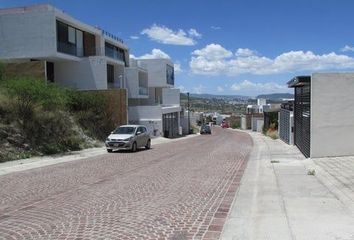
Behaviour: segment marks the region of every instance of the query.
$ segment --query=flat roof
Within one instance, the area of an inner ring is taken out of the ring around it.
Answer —
[[[287,84],[289,88],[305,86],[305,85],[309,85],[311,81],[311,76],[297,76],[295,77],[289,81],[288,80]]]

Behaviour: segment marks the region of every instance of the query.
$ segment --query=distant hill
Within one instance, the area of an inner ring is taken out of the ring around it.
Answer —
[[[255,98],[264,98],[270,100],[287,99],[293,99],[294,97],[294,95],[290,93],[275,93],[273,94],[267,94],[259,95]]]
[[[246,100],[250,98],[252,98],[248,96],[236,95],[222,95],[206,94],[199,94],[191,93],[190,96],[195,98],[212,99],[242,99]]]

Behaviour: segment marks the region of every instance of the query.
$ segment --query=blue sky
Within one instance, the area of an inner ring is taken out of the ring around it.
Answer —
[[[283,92],[293,91],[286,88],[286,82],[296,75],[304,75],[312,72],[343,71],[354,71],[354,1],[346,0],[273,0],[216,1],[190,0],[168,1],[164,0],[144,1],[131,0],[127,1],[61,0],[36,1],[32,0],[0,0],[0,7],[8,7],[44,3],[49,3],[65,11],[76,18],[91,25],[98,26],[124,39],[134,57],[169,57],[176,65],[176,86],[185,91],[197,93],[232,94],[254,96],[262,93]]]

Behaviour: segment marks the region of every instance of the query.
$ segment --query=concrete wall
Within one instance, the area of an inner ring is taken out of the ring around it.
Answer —
[[[354,155],[354,73],[318,73],[312,75],[311,84],[311,149],[310,156],[314,157],[339,156]]]
[[[147,90],[148,92],[148,82],[147,73],[142,71],[135,67],[131,67],[133,68],[126,68],[125,71],[127,79],[128,97],[131,98],[146,98],[146,100],[149,96],[148,94],[146,95],[140,95],[139,92],[139,79],[143,83]]]
[[[162,133],[162,110],[161,106],[135,106],[131,107],[131,105],[128,109],[128,113],[129,123],[132,124],[141,124],[146,126],[149,130],[150,135],[153,136],[160,136]]]
[[[62,62],[54,62],[54,76],[55,82],[62,86],[69,87],[77,89],[85,90],[102,89],[107,89],[107,63],[104,57],[90,57],[86,58],[82,58],[82,60],[78,62],[68,62],[70,61]]]
[[[162,104],[165,105],[179,105],[180,103],[180,90],[177,88],[163,88],[162,91]]]
[[[54,56],[56,53],[56,28],[54,11],[38,10],[37,11],[25,12],[13,14],[4,12],[0,14],[0,59],[6,59],[40,58]]]
[[[167,84],[166,71],[166,66],[167,64],[173,67],[174,66],[172,62],[168,59],[141,59],[139,60],[138,61],[138,65],[145,69],[147,69],[149,76],[149,87],[173,87],[173,85]]]

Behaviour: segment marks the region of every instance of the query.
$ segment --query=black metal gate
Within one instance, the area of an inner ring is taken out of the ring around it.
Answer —
[[[174,113],[163,114],[163,133],[164,137],[169,138],[173,138],[178,136],[179,129],[178,122],[178,112],[174,112]]]
[[[310,94],[311,87],[310,82],[302,86],[296,87],[295,88],[294,114],[294,136],[295,144],[299,149],[306,157],[310,157],[310,100],[311,92]]]

